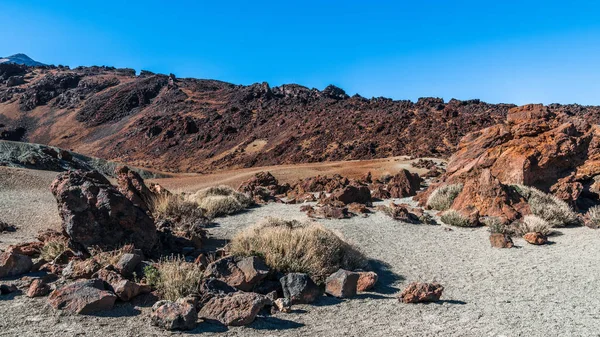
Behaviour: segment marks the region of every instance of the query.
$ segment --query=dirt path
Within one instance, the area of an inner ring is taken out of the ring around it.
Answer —
[[[600,293],[597,288],[600,271],[600,231],[583,228],[562,229],[562,235],[552,237],[553,244],[541,247],[529,245],[519,238],[514,241],[519,248],[502,250],[490,248],[487,231],[483,228],[445,230],[444,226],[411,225],[397,222],[378,212],[366,218],[357,217],[346,220],[324,220],[319,222],[339,233],[362,249],[373,260],[373,265],[382,278],[374,293],[363,294],[354,299],[342,301],[324,297],[315,305],[294,307],[295,313],[260,317],[248,327],[227,328],[202,322],[192,333],[208,336],[489,336],[597,336],[600,329]],[[30,299],[18,295],[14,300],[0,300],[0,336],[26,335],[31,336],[73,336],[83,333],[90,336],[159,336],[170,335],[149,325],[148,308],[135,308],[127,304],[100,316],[70,316],[55,312],[46,306],[44,299]],[[297,205],[270,204],[242,214],[219,219],[217,225],[209,230],[214,239],[228,239],[238,230],[266,216],[307,219]],[[411,305],[399,303],[395,298],[396,292],[412,281],[429,281],[434,279],[442,283],[445,288],[441,303]]]

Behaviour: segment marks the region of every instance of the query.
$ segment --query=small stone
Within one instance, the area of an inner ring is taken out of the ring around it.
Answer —
[[[41,279],[35,279],[30,285],[28,290],[27,292],[27,296],[31,298],[45,296],[49,294],[52,288]]]
[[[547,243],[548,241],[547,237],[543,234],[539,232],[530,232],[532,233],[527,233],[522,237],[529,243],[535,245],[542,245]]]
[[[498,233],[491,233],[489,239],[492,247],[499,248],[512,248],[514,245],[512,240],[509,235]]]
[[[406,287],[399,296],[399,301],[406,303],[414,303],[435,302],[439,300],[441,296],[444,289],[445,288],[436,282],[430,283],[423,283],[413,282]]]
[[[372,289],[376,283],[378,279],[378,275],[374,272],[356,272],[359,274],[359,278],[357,284],[357,291],[359,292],[363,292]]]
[[[273,303],[273,308],[280,312],[287,313],[291,312],[291,303],[290,299],[286,298],[277,298]]]
[[[190,330],[196,328],[197,314],[194,304],[189,303],[186,299],[181,299],[176,302],[168,301],[158,301],[153,305],[151,313],[151,324],[167,330]]]
[[[137,254],[127,253],[123,254],[115,266],[115,269],[122,275],[126,277],[131,276],[136,269],[137,265],[143,260],[141,256]]]
[[[326,288],[325,292],[329,295],[340,298],[347,298],[355,296],[357,291],[357,285],[359,278],[359,274],[345,270],[339,269],[338,271],[331,275],[326,279]]]
[[[284,297],[290,299],[291,304],[308,304],[314,302],[318,297],[322,295],[321,290],[307,274],[301,273],[290,273],[279,279],[282,286]]]
[[[25,255],[20,254],[13,252],[5,252],[0,254],[0,278],[12,276],[17,276],[29,272],[33,266],[33,263],[31,258]]]

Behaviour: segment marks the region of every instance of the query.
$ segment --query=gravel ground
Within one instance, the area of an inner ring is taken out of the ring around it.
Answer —
[[[365,218],[360,217],[344,220],[320,220],[325,226],[338,232],[373,259],[372,265],[380,275],[380,281],[374,292],[362,294],[356,298],[342,301],[324,297],[314,306],[294,306],[295,313],[260,317],[248,327],[225,328],[214,324],[202,323],[191,333],[209,336],[600,336],[600,293],[597,289],[600,272],[600,231],[583,228],[561,229],[560,234],[551,238],[552,244],[539,247],[530,245],[521,239],[515,239],[515,249],[491,249],[485,228],[470,229],[454,228],[451,232],[444,226],[411,225],[397,222],[378,212]],[[0,298],[0,336],[158,336],[171,334],[150,326],[147,308],[124,304],[112,311],[96,316],[71,316],[56,312],[46,306],[44,299],[31,299],[19,295]],[[214,240],[228,239],[238,230],[267,216],[307,220],[297,205],[270,204],[244,213],[221,219],[209,230]],[[394,295],[411,281],[427,281],[436,280],[446,287],[441,302],[432,304],[401,304]]]

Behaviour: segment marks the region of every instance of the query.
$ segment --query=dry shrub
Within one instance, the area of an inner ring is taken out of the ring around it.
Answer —
[[[323,282],[325,278],[339,269],[353,270],[366,267],[366,258],[356,248],[346,242],[333,232],[316,223],[301,223],[295,220],[290,221],[274,218],[268,218],[255,225],[251,226],[240,232],[233,238],[230,244],[230,252],[235,255],[244,256],[258,255],[264,258],[266,263],[273,269],[284,273],[293,272],[307,273],[317,282]]]
[[[580,221],[578,216],[567,203],[553,195],[545,193],[533,187],[521,185],[513,185],[517,192],[523,196],[528,202],[531,212],[535,215],[547,221],[551,227],[559,227],[580,225]]]
[[[92,249],[91,253],[93,257],[100,265],[105,266],[112,265],[116,265],[123,255],[127,253],[133,253],[134,249],[133,245],[126,245],[118,249],[109,251],[103,251],[97,248],[96,249]]]
[[[228,186],[218,186],[214,187],[210,187],[199,191],[190,197],[191,200],[197,203],[200,208],[204,210],[205,214],[208,218],[212,218],[232,214],[240,211],[248,207],[252,204],[252,199],[242,193],[236,191],[232,188]]]
[[[593,206],[588,210],[587,215],[588,221],[588,226],[592,228],[600,228],[600,206]]]
[[[473,225],[469,220],[468,218],[462,215],[457,211],[452,209],[446,211],[441,215],[440,220],[446,224],[449,225],[460,227],[473,227]]]
[[[40,257],[44,259],[45,261],[49,262],[53,261],[60,255],[68,250],[69,250],[67,242],[64,240],[54,239],[52,240],[46,241],[40,251]]]
[[[537,232],[541,233],[546,236],[552,233],[552,225],[550,224],[544,219],[535,215],[526,215],[517,227],[517,234],[522,235],[533,232]]]
[[[510,230],[509,232],[508,226],[502,223],[502,221],[497,217],[496,217],[491,216],[480,219],[483,224],[487,226],[490,233],[495,234],[499,233],[500,234],[509,234]]]
[[[203,273],[200,266],[193,263],[186,262],[182,257],[172,257],[161,260],[157,265],[156,270],[145,270],[147,277],[152,279],[146,281],[156,287],[163,299],[174,301],[181,298],[198,294],[203,277]]]
[[[426,203],[428,207],[435,210],[442,211],[449,209],[451,207],[454,200],[462,190],[463,186],[462,184],[452,184],[448,185],[445,185],[438,188],[431,193]]]
[[[166,195],[161,195],[154,200],[152,207],[154,218],[158,221],[167,220],[175,225],[174,231],[197,232],[207,224],[208,220],[204,212],[195,202],[187,201],[180,197],[175,195],[165,196]]]

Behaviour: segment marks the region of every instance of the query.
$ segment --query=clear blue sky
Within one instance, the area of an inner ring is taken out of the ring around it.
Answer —
[[[366,97],[378,96],[415,100],[422,95],[464,99],[477,98],[493,103],[506,102],[521,104],[530,102],[600,104],[600,3],[596,1],[426,1],[237,1],[155,1],[149,0],[55,1],[0,0],[0,21],[2,25],[0,52],[2,56],[22,52],[41,62],[70,65],[108,65],[175,74],[180,77],[212,78],[240,84],[266,81],[273,85],[297,83],[322,89],[330,83],[340,86],[350,94],[358,93]]]

